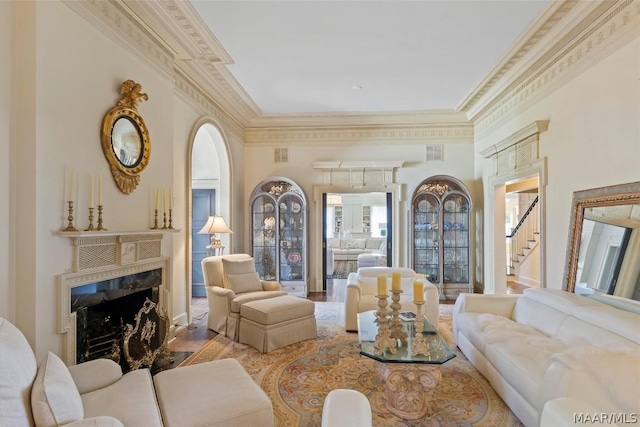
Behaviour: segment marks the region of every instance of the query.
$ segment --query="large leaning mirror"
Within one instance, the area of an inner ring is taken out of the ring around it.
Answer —
[[[107,112],[103,120],[101,141],[104,154],[110,166],[112,174],[117,185],[123,193],[130,194],[138,186],[141,171],[147,166],[150,154],[150,146],[149,135],[146,125],[137,110],[137,104],[142,100],[148,100],[147,94],[141,92],[141,85],[130,79],[121,84],[120,93],[122,97],[118,104]]]
[[[631,183],[574,192],[567,253],[567,262],[564,277],[565,290],[589,294],[606,294],[640,301],[640,181]]]

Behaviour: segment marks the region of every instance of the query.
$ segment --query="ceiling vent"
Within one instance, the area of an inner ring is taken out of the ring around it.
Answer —
[[[426,154],[425,159],[427,162],[434,161],[443,161],[443,153],[444,149],[443,145],[425,145],[425,152]]]
[[[289,161],[289,152],[288,148],[274,148],[274,163],[288,163]]]

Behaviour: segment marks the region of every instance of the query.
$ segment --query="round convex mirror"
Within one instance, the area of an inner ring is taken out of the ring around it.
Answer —
[[[126,116],[121,116],[114,123],[111,135],[111,147],[115,156],[122,165],[128,167],[134,167],[141,161],[142,155],[142,137],[139,129],[136,123],[130,118]]]

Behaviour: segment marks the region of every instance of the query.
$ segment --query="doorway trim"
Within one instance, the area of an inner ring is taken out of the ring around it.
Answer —
[[[185,282],[186,292],[186,303],[188,323],[193,323],[191,305],[192,293],[191,286],[193,273],[192,268],[192,247],[193,243],[191,238],[192,218],[192,159],[195,140],[198,131],[203,127],[209,125],[216,131],[218,135],[211,134],[218,158],[218,164],[211,167],[217,166],[220,171],[219,185],[216,194],[216,205],[219,209],[218,214],[225,217],[230,228],[233,229],[233,206],[231,202],[231,196],[234,190],[233,185],[233,166],[230,156],[231,151],[224,129],[216,119],[210,116],[204,116],[195,122],[190,132],[187,147],[186,159],[185,196],[186,204],[185,208],[187,225],[185,256],[185,266],[186,278]],[[230,236],[229,246],[229,254],[233,251],[233,240]]]

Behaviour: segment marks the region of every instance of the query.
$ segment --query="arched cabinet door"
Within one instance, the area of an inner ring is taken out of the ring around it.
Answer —
[[[281,177],[273,177],[263,181],[253,190],[250,203],[251,219],[251,246],[257,272],[263,280],[274,280],[280,282],[284,290],[293,295],[306,297],[308,288],[308,261],[307,238],[308,234],[307,213],[308,209],[305,195],[300,187],[292,181]]]
[[[429,281],[438,286],[441,299],[456,299],[461,292],[473,292],[470,251],[471,233],[471,197],[465,185],[454,177],[441,175],[429,178],[420,183],[413,193],[411,201],[411,249],[412,267],[418,274],[424,274]]]

